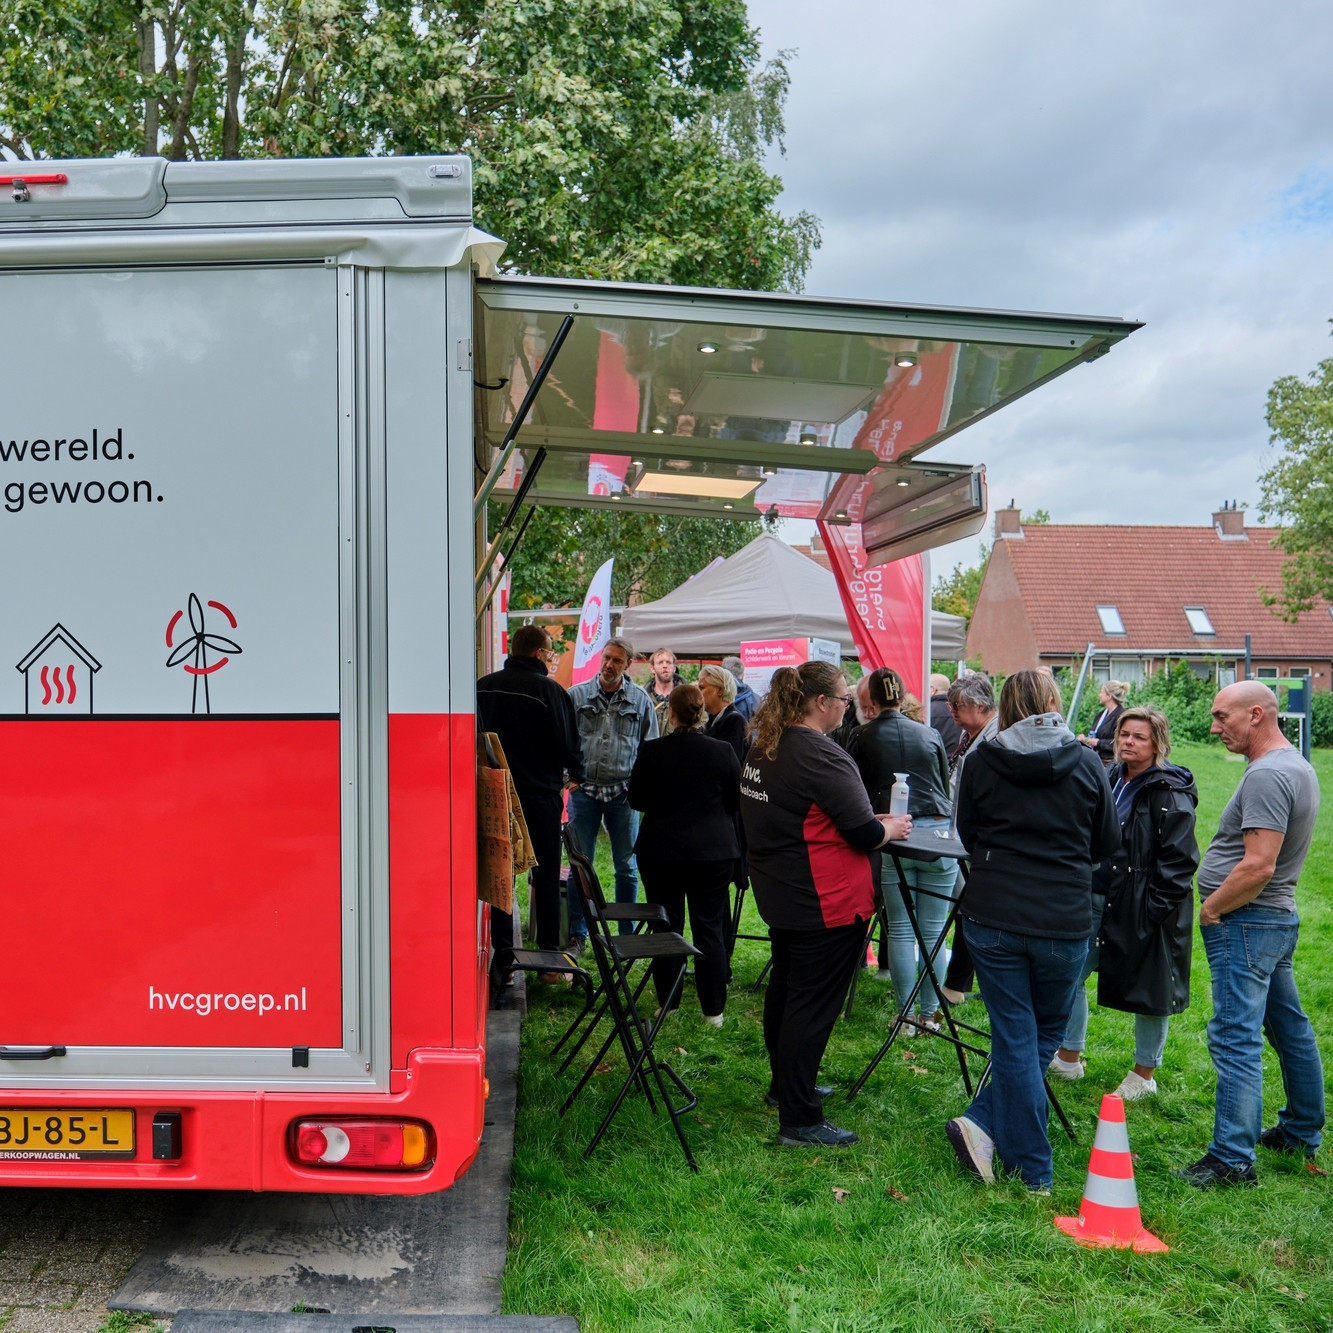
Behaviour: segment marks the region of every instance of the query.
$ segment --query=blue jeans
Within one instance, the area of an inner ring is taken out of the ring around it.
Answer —
[[[1094,893],[1094,916],[1087,957],[1061,1047],[1066,1050],[1083,1053],[1086,1049],[1089,1008],[1085,982],[1096,970],[1099,960],[1098,934],[1105,905],[1105,897]],[[1143,1067],[1155,1069],[1161,1065],[1169,1028],[1169,1016],[1135,1014],[1135,1063]]]
[[[1052,1184],[1052,1157],[1047,1131],[1048,1107],[1044,1074],[1064,1033],[1087,953],[1086,939],[1062,940],[999,931],[965,918],[963,925],[966,942],[973,956],[980,991],[991,1019],[991,1073],[965,1114],[994,1140],[997,1157],[1008,1171],[1018,1174],[1030,1189],[1047,1188]]]
[[[1311,1025],[1302,1009],[1294,980],[1292,960],[1298,937],[1299,919],[1295,913],[1252,906],[1237,909],[1201,931],[1212,976],[1213,1015],[1206,1028],[1209,1048],[1217,1073],[1215,1125],[1209,1152],[1230,1166],[1242,1168],[1255,1161],[1255,1145],[1263,1127],[1262,1048],[1265,1034],[1278,1055],[1287,1102],[1278,1115],[1278,1124],[1288,1139],[1312,1151],[1320,1145],[1325,1109],[1322,1064]]]
[[[637,867],[633,851],[639,828],[639,813],[630,806],[625,792],[607,802],[585,794],[581,789],[573,789],[569,798],[569,820],[578,848],[592,861],[599,829],[604,822],[610,839],[615,874],[615,901],[632,904],[637,898]],[[571,894],[568,903],[569,935],[587,937],[588,930],[578,895]],[[621,921],[618,933],[632,933],[634,922]]]
[[[895,858],[885,853],[882,859],[881,880],[887,923],[888,964],[897,1001],[901,1009],[915,982],[925,960],[918,961],[918,950],[899,884]],[[943,858],[936,861],[901,860],[904,879],[913,890],[929,890],[952,897],[959,869],[955,860]],[[951,906],[950,902],[929,893],[912,892],[913,904],[922,936],[928,948],[933,948],[939,937]],[[927,976],[922,985],[918,1000],[919,1011],[928,1017],[939,1007],[937,991],[931,977]],[[942,984],[946,965],[945,949],[941,948],[936,957],[933,969],[933,981]]]

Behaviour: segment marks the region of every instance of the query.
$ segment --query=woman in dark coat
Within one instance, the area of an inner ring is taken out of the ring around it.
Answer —
[[[748,748],[748,724],[744,716],[735,706],[737,683],[734,677],[721,667],[709,664],[701,668],[697,682],[702,695],[707,716],[705,734],[730,744],[742,763]]]
[[[728,967],[726,939],[729,916],[729,885],[739,852],[736,815],[739,807],[740,764],[730,746],[703,733],[704,703],[697,685],[678,685],[668,697],[671,733],[641,745],[629,781],[628,804],[644,813],[634,848],[647,900],[665,907],[673,930],[682,931],[688,902],[692,940],[701,953],[695,962],[696,987],[705,1022],[720,1028],[725,1005]],[[685,961],[673,959],[653,962],[653,976],[659,1002],[664,1004]]]
[[[1064,1033],[1083,971],[1093,919],[1092,868],[1115,852],[1120,831],[1104,768],[1064,725],[1058,688],[1049,674],[1023,669],[1006,679],[1000,698],[998,733],[970,754],[957,789],[957,830],[972,865],[961,907],[963,930],[990,1020],[991,1076],[978,1090],[968,1110],[946,1126],[950,1141],[964,1166],[988,1182],[997,1160],[1033,1190],[1051,1187],[1052,1157],[1047,1131],[1048,1103],[1044,1075]]]
[[[1078,740],[1096,751],[1104,766],[1109,769],[1115,761],[1114,745],[1117,726],[1122,715],[1129,688],[1127,683],[1109,679],[1101,688],[1099,698],[1102,710],[1087,735],[1079,735]]]
[[[1193,878],[1201,858],[1195,837],[1196,788],[1191,771],[1169,763],[1170,741],[1168,718],[1155,707],[1147,706],[1125,709],[1119,720],[1116,742],[1118,762],[1109,774],[1122,831],[1120,849],[1100,867],[1093,888],[1106,908],[1093,932],[1084,976],[1098,970],[1098,1005],[1135,1014],[1135,1065],[1114,1091],[1125,1100],[1136,1100],[1156,1093],[1155,1069],[1161,1065],[1170,1016],[1188,1007],[1193,924]],[[1068,1080],[1082,1077],[1088,1013],[1086,991],[1080,987],[1062,1045],[1051,1065],[1051,1072]]]
[[[948,763],[942,738],[934,728],[912,720],[901,710],[907,696],[900,674],[889,668],[879,668],[868,677],[869,702],[878,710],[873,719],[855,729],[847,750],[857,765],[875,810],[887,814],[896,773],[905,774],[909,791],[908,811],[917,829],[948,828],[952,812]],[[898,864],[913,895],[913,905],[924,941],[933,945],[944,928],[957,878],[957,862],[951,859],[883,858],[881,866],[881,888],[887,921],[887,964],[900,1010],[916,983],[921,968],[914,933],[898,882]],[[923,979],[917,998],[918,1016],[905,1015],[906,1024],[938,1031],[936,985],[944,982],[945,960],[941,949],[931,975]]]

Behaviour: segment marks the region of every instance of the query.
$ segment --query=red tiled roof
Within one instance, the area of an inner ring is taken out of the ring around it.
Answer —
[[[1246,539],[1221,539],[1213,527],[1025,525],[1022,538],[1001,538],[1014,569],[1039,654],[1080,653],[1091,641],[1096,647],[1145,650],[1243,650],[1245,633],[1251,633],[1254,657],[1333,658],[1333,618],[1325,601],[1290,625],[1261,602],[1260,588],[1280,592],[1283,553],[1271,545],[1276,529],[1246,528]],[[1213,636],[1194,635],[1184,614],[1184,606],[1203,606],[1216,632]],[[1126,633],[1114,636],[1104,633],[1095,607],[1114,604],[1119,610]]]

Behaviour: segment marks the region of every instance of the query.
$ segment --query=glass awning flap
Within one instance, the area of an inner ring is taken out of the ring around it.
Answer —
[[[564,317],[574,322],[517,436],[517,448],[497,484],[496,499],[519,488],[539,449],[546,455],[527,497],[536,502],[742,517],[767,514],[865,523],[891,545],[906,533],[935,533],[958,517],[945,502],[984,510],[984,483],[967,481],[978,469],[913,462],[922,452],[1082,361],[1100,356],[1139,325],[1121,320],[899,306],[773,294],[510,277],[478,280],[475,375],[478,384],[477,467],[482,475],[492,466],[514,416]]]

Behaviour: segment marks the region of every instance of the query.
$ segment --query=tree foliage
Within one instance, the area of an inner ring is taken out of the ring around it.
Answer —
[[[819,235],[810,215],[786,218],[774,207],[782,181],[764,169],[763,152],[780,142],[788,73],[784,56],[763,66],[743,0],[273,0],[60,0],[0,0],[0,143],[19,159],[159,152],[172,159],[464,152],[474,157],[476,220],[508,241],[507,263],[524,272],[763,289],[799,287]]]
[[[1333,359],[1325,359],[1304,379],[1292,375],[1278,379],[1269,390],[1267,412],[1271,443],[1282,451],[1261,477],[1260,519],[1276,518],[1282,528],[1274,543],[1285,552],[1282,590],[1264,590],[1264,600],[1290,622],[1314,607],[1318,598],[1333,601]]]
[[[608,559],[615,557],[611,599],[618,604],[658,599],[720,557],[730,555],[755,538],[761,530],[760,521],[733,521],[589,509],[536,509],[512,566],[511,613],[542,606],[580,606],[592,574]]]
[[[963,616],[970,623],[976,604],[989,555],[989,549],[983,543],[981,560],[976,566],[964,566],[960,561],[949,575],[941,575],[936,579],[932,593],[932,608],[937,611]]]

